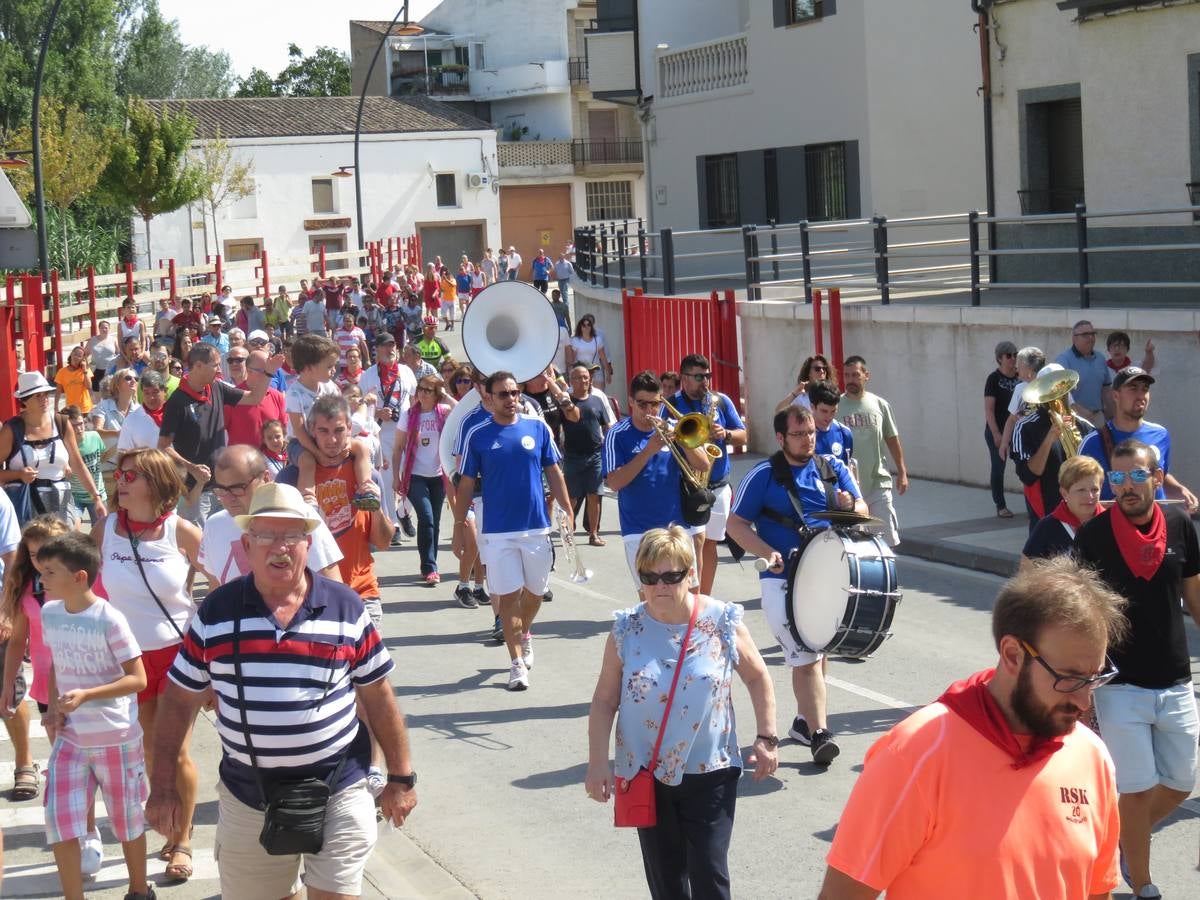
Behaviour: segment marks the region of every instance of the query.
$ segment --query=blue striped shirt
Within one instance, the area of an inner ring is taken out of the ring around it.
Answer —
[[[224,749],[219,776],[241,802],[259,809],[262,803],[243,733],[242,714],[246,718],[258,767],[269,778],[328,778],[344,754],[347,760],[334,791],[365,778],[370,762],[369,736],[356,715],[354,689],[387,676],[394,666],[358,595],[344,585],[316,575],[302,605],[285,629],[271,617],[250,575],[233,580],[208,594],[194,618],[168,676],[183,689],[198,692],[211,685],[217,700],[217,729]],[[245,709],[240,705],[233,661],[234,618],[241,614],[239,650]]]

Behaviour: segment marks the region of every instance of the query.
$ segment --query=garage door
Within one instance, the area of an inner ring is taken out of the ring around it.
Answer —
[[[460,257],[465,253],[471,261],[478,261],[483,258],[484,244],[484,226],[480,224],[422,225],[417,228],[420,237],[423,262],[433,262],[436,256],[440,256],[444,264],[449,267],[453,273],[457,273]]]
[[[551,258],[556,258],[566,244],[572,240],[571,185],[532,185],[526,186],[501,187],[500,198],[502,239],[504,247],[515,246],[523,259],[520,276],[527,281],[530,277],[529,263],[536,255],[538,249],[542,247]]]

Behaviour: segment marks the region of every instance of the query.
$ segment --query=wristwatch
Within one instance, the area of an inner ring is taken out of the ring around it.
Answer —
[[[778,736],[772,735],[771,736],[759,734],[756,736],[756,740],[760,740],[766,744],[769,747],[773,749],[777,748],[780,742]]]
[[[387,777],[388,783],[395,784],[400,784],[410,788],[415,786],[417,779],[417,774],[414,772],[407,775],[400,775],[389,773]]]

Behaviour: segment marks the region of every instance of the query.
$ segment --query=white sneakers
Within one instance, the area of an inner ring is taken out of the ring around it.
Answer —
[[[86,877],[94,877],[100,872],[103,861],[103,846],[101,836],[98,830],[93,830],[80,840],[81,858],[81,874]]]
[[[529,685],[528,669],[525,662],[521,659],[516,659],[511,662],[510,671],[507,687],[508,691],[522,691],[528,689]]]
[[[526,632],[523,637],[521,644],[523,661],[526,669],[532,669],[534,662],[534,652],[532,646],[532,636],[530,632]]]

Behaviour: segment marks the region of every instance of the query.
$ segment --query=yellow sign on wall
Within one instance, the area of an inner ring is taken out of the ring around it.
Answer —
[[[541,230],[539,236],[541,244],[543,248],[547,247],[551,242],[552,234],[552,230]]]

